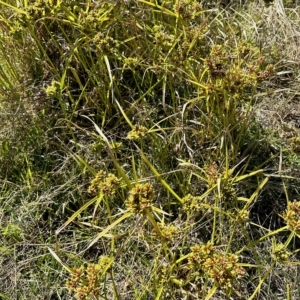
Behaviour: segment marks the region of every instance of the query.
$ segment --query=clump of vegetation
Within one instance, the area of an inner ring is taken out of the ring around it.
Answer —
[[[298,247],[300,214],[298,180],[293,169],[299,167],[299,133],[296,126],[286,135],[285,112],[276,116],[278,130],[274,131],[270,115],[266,119],[264,113],[272,111],[279,94],[290,84],[297,96],[292,77],[286,80],[282,76],[296,72],[298,64],[285,61],[289,44],[283,45],[270,41],[269,18],[284,7],[282,1],[242,1],[238,4],[225,1],[168,0],[68,1],[13,1],[0,1],[1,36],[0,69],[1,108],[7,112],[2,121],[0,157],[1,166],[0,255],[3,266],[1,274],[0,295],[6,299],[291,299],[299,297],[298,279],[299,261]],[[289,3],[293,10],[287,9],[286,21],[294,22],[293,14],[300,8]]]

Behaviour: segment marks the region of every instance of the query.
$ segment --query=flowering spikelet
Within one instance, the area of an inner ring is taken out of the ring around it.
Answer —
[[[190,212],[201,209],[201,197],[199,197],[193,196],[189,194],[182,198],[183,207],[184,211],[192,211]]]
[[[88,189],[88,192],[93,195],[94,195],[98,192],[108,196],[113,196],[115,193],[116,189],[119,185],[120,181],[114,174],[110,173],[106,176],[106,172],[102,170],[100,170],[97,174],[95,178],[92,180],[90,185]]]
[[[126,201],[126,207],[130,209],[132,212],[136,214],[143,213],[145,209],[151,207],[154,194],[154,191],[152,185],[148,183],[144,184],[138,184],[130,191],[128,199]]]
[[[148,130],[146,127],[137,125],[134,125],[133,129],[129,132],[128,131],[127,138],[132,140],[139,139],[145,136]]]
[[[295,201],[293,202],[289,202],[288,205],[287,211],[284,213],[283,217],[286,222],[289,229],[290,230],[295,232],[296,234],[300,234],[300,202]]]
[[[161,236],[166,240],[164,241],[170,242],[174,240],[179,233],[179,231],[177,227],[173,225],[169,224],[159,223],[157,223],[157,225],[160,231]],[[158,232],[154,231],[153,234],[154,237],[156,237]]]
[[[225,290],[231,289],[234,281],[243,276],[245,272],[243,268],[238,265],[238,256],[234,255],[235,254],[221,253],[216,251],[212,243],[208,242],[207,244],[201,246],[199,245],[195,245],[191,247],[191,252],[188,259],[188,265],[189,269],[193,271],[194,274],[199,274],[199,270],[202,275],[206,277],[215,284],[219,287]]]
[[[201,246],[199,245],[195,245],[191,247],[191,251],[192,251],[189,257],[189,263],[190,267],[200,267],[214,252],[214,247],[212,243],[210,242],[209,242],[206,244]]]
[[[238,258],[236,255],[232,254],[215,253],[204,262],[203,267],[205,272],[212,281],[216,284],[223,289],[227,290],[232,288],[232,283],[245,274],[244,269],[238,265]]]
[[[273,247],[273,251],[272,256],[275,261],[279,263],[282,263],[287,262],[291,254],[286,248],[287,247],[283,244],[281,243],[279,244],[278,244]]]
[[[99,290],[102,279],[107,271],[112,267],[113,259],[107,256],[101,256],[97,264],[88,264],[87,267],[82,266],[79,268],[73,268],[71,275],[71,279],[66,282],[66,286],[70,293],[74,293],[77,300],[85,300],[94,299],[99,296],[100,290]]]
[[[217,179],[221,176],[221,174],[218,170],[217,165],[214,163],[210,164],[205,167],[205,172],[207,176],[208,184],[209,189],[211,187],[217,183]]]

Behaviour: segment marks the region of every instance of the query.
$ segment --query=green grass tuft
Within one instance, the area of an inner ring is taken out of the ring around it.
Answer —
[[[198,1],[194,0],[38,1],[11,1],[0,1],[0,89],[1,93],[0,166],[0,262],[0,299],[125,299],[298,299],[300,217],[299,182],[299,76],[297,36],[299,7],[295,1]]]

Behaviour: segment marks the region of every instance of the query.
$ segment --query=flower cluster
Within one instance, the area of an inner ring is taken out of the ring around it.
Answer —
[[[190,212],[198,210],[202,209],[201,208],[201,197],[193,196],[189,194],[182,198],[183,207],[184,211],[188,211]]]
[[[99,260],[97,264],[88,264],[87,267],[82,266],[78,268],[73,268],[71,275],[71,279],[66,282],[66,286],[70,292],[75,294],[76,299],[81,300],[86,300],[93,299],[99,295],[100,291],[99,289],[101,281],[105,274],[111,267],[113,262],[112,258],[106,256],[102,256]]]
[[[114,174],[110,173],[107,176],[105,171],[101,170],[97,173],[96,177],[92,180],[90,185],[88,189],[88,192],[93,195],[98,194],[96,193],[101,193],[110,197],[114,195],[117,188],[119,187],[120,181]]]
[[[300,233],[300,202],[298,201],[293,201],[295,202],[290,202],[289,201],[287,210],[284,214],[283,217],[286,222],[289,229],[299,235]]]
[[[108,35],[106,35],[102,32],[98,32],[94,37],[92,40],[93,45],[94,45],[99,53],[108,54],[113,54],[117,55],[118,51],[117,50],[119,46],[119,41],[115,40],[115,39]]]
[[[52,81],[51,84],[52,85],[47,86],[45,89],[46,94],[50,97],[58,97],[61,91],[60,88],[60,83],[56,81]]]
[[[274,74],[275,69],[273,65],[267,65],[264,70],[261,70],[264,60],[260,55],[258,49],[248,44],[242,43],[237,48],[237,52],[235,52],[231,49],[222,45],[214,45],[211,50],[210,55],[205,60],[205,67],[207,68],[209,77],[213,84],[211,91],[215,93],[221,91],[233,97],[237,97],[241,94],[243,94],[244,89],[250,87],[255,87],[258,82],[266,80]]]
[[[272,256],[275,261],[280,263],[284,263],[284,262],[288,261],[289,258],[291,254],[286,248],[287,247],[283,244],[281,243],[274,246],[273,251]]]
[[[227,203],[231,205],[234,200],[236,200],[237,196],[236,192],[234,188],[230,182],[226,181],[223,180],[221,186],[221,190],[220,199],[225,203]]]
[[[231,217],[233,221],[234,219],[234,224],[238,224],[245,225],[249,220],[249,211],[245,209],[239,210],[240,209],[236,209],[231,212]]]
[[[136,214],[143,213],[147,208],[151,207],[152,203],[152,200],[154,196],[154,190],[152,185],[148,183],[144,183],[146,184],[138,184],[130,191],[128,199],[126,201],[126,207]]]
[[[226,290],[231,289],[233,282],[244,275],[245,273],[244,269],[238,264],[238,258],[235,254],[217,252],[214,247],[210,242],[206,244],[201,246],[197,245],[192,246],[190,255],[188,259],[189,263],[188,264],[190,269],[195,270],[198,275],[200,270],[203,275],[219,287]]]
[[[211,187],[217,183],[217,179],[221,176],[221,174],[218,170],[217,164],[213,163],[208,165],[205,168],[205,172],[207,176],[208,184],[209,189]]]
[[[145,136],[148,130],[146,127],[137,125],[134,125],[133,129],[129,132],[128,133],[127,138],[132,140],[136,139],[140,139]]]
[[[272,76],[274,74],[275,70],[275,69],[274,65],[271,64],[267,66],[264,71],[259,72],[257,75],[257,77],[258,81],[262,81],[266,80]]]
[[[28,5],[26,9],[28,13],[28,17],[29,15],[31,19],[32,18],[36,20],[46,16],[46,15],[50,13],[51,9],[52,9],[55,7],[52,2],[53,1],[41,0],[37,0],[30,4]]]
[[[163,284],[167,282],[168,281],[169,273],[168,275],[169,271],[169,268],[165,267],[164,267],[160,269],[158,273],[159,278],[160,278],[159,282],[161,283],[159,284]]]
[[[197,13],[201,13],[201,12],[203,9],[201,3],[198,2],[200,1],[192,0],[178,0],[174,5],[174,11],[184,19],[190,21],[191,19],[195,19]]]
[[[209,72],[210,77],[213,78],[221,78],[225,76],[226,74],[226,68],[225,70],[226,65],[226,61],[227,55],[224,48],[220,45],[216,45],[211,49],[210,56],[206,57],[205,61],[205,65],[207,68]]]
[[[175,39],[175,36],[169,33],[166,33],[161,25],[155,25],[152,30],[153,30],[155,40],[155,44],[162,47],[165,51],[166,50],[172,47],[173,44]]]
[[[212,256],[215,250],[213,244],[210,242],[208,242],[208,243],[201,246],[199,245],[195,245],[191,247],[191,253],[188,259],[189,263],[189,264],[191,268],[198,267],[202,266],[205,261],[210,257]]]
[[[236,255],[232,254],[215,253],[204,262],[203,267],[204,271],[213,282],[215,284],[223,289],[227,290],[232,288],[232,283],[245,274],[244,269],[238,265],[238,258]]]
[[[292,151],[297,154],[299,154],[300,152],[300,138],[298,137],[293,137],[289,139],[290,146]]]
[[[166,240],[164,241],[170,242],[174,240],[179,233],[179,231],[177,227],[173,225],[167,224],[169,225],[162,223],[157,223],[157,225],[160,231],[161,236]],[[158,235],[156,231],[153,231],[153,236],[156,237]]]

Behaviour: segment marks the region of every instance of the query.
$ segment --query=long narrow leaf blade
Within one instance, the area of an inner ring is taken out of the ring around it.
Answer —
[[[59,229],[57,229],[55,234],[57,235],[69,224],[83,211],[87,209],[87,208],[98,200],[103,198],[103,194],[101,194],[101,195],[92,199],[88,202],[85,204],[72,215]]]
[[[132,215],[132,212],[129,211],[123,215],[118,219],[114,222],[108,226],[100,233],[96,236],[88,246],[88,247],[79,253],[80,254],[84,253],[86,251],[91,247],[102,237],[106,235],[108,231],[109,231],[124,220]]]

